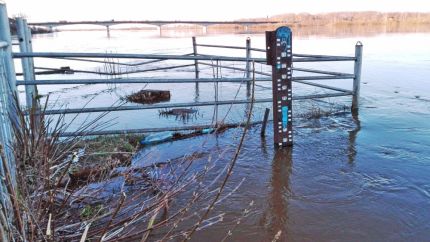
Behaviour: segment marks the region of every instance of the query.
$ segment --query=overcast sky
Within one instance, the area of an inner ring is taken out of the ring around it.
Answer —
[[[344,11],[389,11],[430,12],[430,0],[424,0],[210,0],[122,0],[118,1],[108,0],[3,0],[7,4],[9,16],[24,14],[31,21],[86,20],[108,20],[112,19],[121,20],[229,20],[252,17],[263,17],[286,13],[298,13],[303,12],[314,13]]]

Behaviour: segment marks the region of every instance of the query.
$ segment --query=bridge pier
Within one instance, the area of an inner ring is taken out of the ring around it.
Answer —
[[[108,38],[110,38],[110,25],[106,25],[107,35]]]
[[[159,37],[162,37],[162,24],[154,24],[158,27],[159,33]]]
[[[206,35],[207,34],[207,30],[208,26],[207,25],[203,25],[203,34]]]

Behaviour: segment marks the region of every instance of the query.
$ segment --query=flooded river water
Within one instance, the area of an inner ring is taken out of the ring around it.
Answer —
[[[255,203],[249,216],[245,218],[233,233],[230,241],[270,241],[282,230],[280,241],[430,241],[430,46],[430,33],[412,33],[380,33],[334,36],[316,35],[294,36],[293,52],[338,55],[353,55],[355,42],[360,41],[364,44],[364,56],[361,92],[361,104],[358,116],[353,116],[349,113],[314,119],[294,119],[295,144],[292,148],[276,151],[272,142],[272,129],[270,124],[265,138],[259,137],[260,126],[253,126],[247,136],[232,177],[228,184],[231,189],[244,180],[238,190],[215,209],[226,212],[225,221],[197,233],[193,241],[220,241],[251,201]],[[184,54],[192,52],[191,39],[192,33],[168,33],[163,37],[158,37],[158,31],[137,31],[113,30],[109,39],[104,31],[70,31],[34,36],[34,51],[52,51]],[[242,129],[231,129],[219,135],[208,135],[160,145],[142,150],[141,154],[150,153],[160,161],[174,158],[197,151],[221,154],[220,163],[230,161]],[[135,84],[126,84],[116,87],[101,85],[68,86],[68,91],[59,86],[39,87],[42,94],[51,93],[51,100],[69,107],[79,107],[90,100],[89,106],[109,106],[123,96],[144,86]],[[168,119],[158,116],[158,110],[110,113],[108,118],[116,118],[112,128],[146,128],[184,125],[182,120]],[[172,102],[185,102],[213,100],[213,84],[207,84],[199,86],[199,96],[195,95],[194,84],[159,84],[146,87],[170,89],[172,93]],[[196,37],[202,43],[237,45],[244,46],[246,38],[250,36],[254,47],[264,48],[264,34],[214,34]],[[104,68],[96,63],[67,62],[63,60],[36,60],[36,66],[49,67],[71,66],[76,69],[91,69]],[[221,99],[245,99],[245,87],[238,91],[238,84],[220,84]],[[320,63],[303,66],[327,70],[352,72],[352,63]],[[187,124],[210,123],[213,117],[213,107],[201,107],[195,120],[188,120]],[[193,67],[176,72],[160,72],[142,75],[150,77],[164,77],[169,76],[194,78]],[[240,121],[244,119],[244,105],[237,105],[229,113],[227,107],[221,108],[220,115],[228,113],[227,121]],[[257,98],[269,97],[271,92],[267,88],[270,83],[264,83],[256,87]],[[243,51],[207,49],[207,53],[225,55],[244,55]],[[353,87],[350,80],[321,82],[347,88]],[[255,110],[253,120],[261,120],[264,108],[268,105],[258,104]],[[314,88],[301,88],[297,84],[295,91],[304,93],[317,92]],[[243,73],[223,70],[222,75],[226,77],[243,75]],[[328,101],[349,104],[350,99],[334,99]],[[213,69],[203,69],[203,74],[211,77]],[[52,79],[73,77],[60,75],[43,77]],[[77,74],[72,78],[87,78],[89,74]],[[256,66],[262,70],[268,69],[262,66]],[[298,106],[294,112],[301,113]]]

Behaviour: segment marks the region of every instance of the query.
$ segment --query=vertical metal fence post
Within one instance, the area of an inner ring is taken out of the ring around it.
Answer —
[[[219,82],[214,82],[215,88],[215,123],[217,128],[218,126],[218,110],[219,92],[219,85],[218,87]],[[220,65],[218,59],[216,62],[216,77],[218,80],[219,76],[219,71]]]
[[[197,48],[196,37],[194,36],[192,37],[193,51],[193,55],[196,56],[198,55]],[[198,79],[199,79],[199,71],[200,73],[199,69],[198,60],[194,60],[195,70],[195,78]],[[196,90],[198,90],[199,84],[200,83],[196,82]]]
[[[2,176],[5,177],[5,172],[3,168],[3,164],[8,167],[12,181],[14,186],[16,182],[16,175],[15,164],[10,144],[12,141],[12,133],[11,120],[17,121],[16,115],[14,116],[15,111],[14,104],[14,95],[16,95],[16,78],[13,60],[12,57],[12,47],[10,29],[8,16],[6,6],[4,3],[0,3],[0,41],[4,43],[4,45],[0,51],[0,123],[0,131],[1,143],[4,148],[5,154],[5,158],[0,158],[1,166],[0,171]],[[13,214],[8,206],[9,197],[5,187],[4,180],[0,179],[0,186],[1,191],[0,198],[0,204],[5,207],[6,211],[11,212],[7,216],[12,218]]]
[[[0,59],[2,72],[2,76],[1,81],[4,88],[2,95],[4,95],[4,102],[2,106],[6,110],[2,110],[2,113],[5,123],[8,127],[5,131],[8,138],[8,140],[2,141],[4,145],[6,152],[7,157],[9,158],[11,154],[8,142],[11,142],[12,138],[11,128],[10,125],[10,121],[14,122],[18,122],[15,105],[15,95],[18,99],[16,88],[16,76],[13,59],[12,58],[12,45],[10,29],[8,16],[7,12],[6,5],[0,2],[0,41],[5,42],[7,46],[3,48],[3,52]]]
[[[26,19],[21,18],[17,18],[16,21],[17,32],[19,43],[20,51],[26,53],[32,52],[31,39],[31,34],[28,27]],[[34,67],[32,58],[22,58],[21,60],[24,80],[30,82],[35,80]],[[29,110],[33,105],[33,100],[36,100],[37,93],[37,89],[35,85],[25,85],[26,99],[26,105]]]
[[[10,30],[9,21],[5,4],[0,3],[0,41],[4,41],[4,42],[8,43],[8,47],[5,48],[5,53],[4,57],[5,61],[5,70],[8,82],[8,86],[13,94],[16,94],[16,75],[13,61],[12,56],[12,52],[11,35]],[[13,99],[12,95],[10,99]]]
[[[354,70],[353,89],[353,93],[352,104],[351,108],[353,111],[357,111],[359,107],[360,86],[361,79],[362,63],[362,58],[363,46],[361,42],[360,41],[356,43],[355,50],[355,55]]]
[[[275,31],[270,31],[266,32],[266,54],[267,64],[272,66],[272,70],[273,116],[274,142],[276,147],[281,147],[290,146],[293,144],[292,121],[292,45],[292,33],[289,27],[280,27]]]
[[[247,58],[246,65],[246,77],[247,79],[251,78],[251,64],[250,60],[251,56],[251,39],[248,37],[246,40],[246,60]],[[251,93],[250,94],[251,82],[249,81],[247,81],[246,89],[247,93],[247,97],[249,97]]]

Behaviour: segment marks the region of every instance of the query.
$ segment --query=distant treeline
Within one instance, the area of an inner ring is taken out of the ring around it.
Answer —
[[[430,24],[430,13],[394,12],[388,13],[374,12],[368,11],[370,12],[340,12],[320,14],[310,14],[306,13],[292,14],[283,14],[265,18],[245,19],[252,21],[262,21],[266,20],[273,21],[279,21],[286,25],[299,26],[326,26],[330,25],[335,26],[340,25],[381,25],[404,24]]]
[[[50,29],[39,27],[31,27],[32,33],[32,34],[43,33],[51,33],[52,31],[48,30]],[[14,35],[15,35],[17,31],[16,26],[16,20],[12,18],[9,18],[10,29],[13,36]]]

